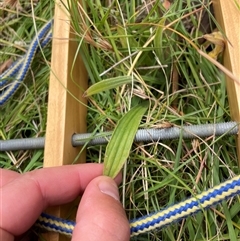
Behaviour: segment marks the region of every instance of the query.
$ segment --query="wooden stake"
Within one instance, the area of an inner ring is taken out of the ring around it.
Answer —
[[[82,96],[87,87],[87,75],[83,64],[79,56],[75,57],[77,50],[77,43],[70,40],[75,38],[71,35],[72,30],[70,26],[70,22],[66,10],[62,4],[67,4],[68,0],[56,1],[54,23],[52,49],[51,70],[49,92],[47,126],[44,159],[44,167],[61,166],[67,164],[72,164],[75,159],[78,155],[81,149],[72,147],[71,142],[71,138],[74,133],[86,133],[86,108],[81,102],[87,103],[82,97]],[[69,218],[69,207],[74,205],[67,206],[55,207],[47,210],[48,213],[65,218]],[[46,240],[57,241],[70,240],[55,233],[45,235]],[[83,152],[77,162],[85,162],[85,156]]]
[[[220,25],[226,35],[228,41],[227,42],[224,54],[224,66],[229,70],[240,80],[240,9],[237,7],[240,6],[240,0],[232,0],[228,1],[224,0],[213,0],[214,11],[217,21]],[[240,122],[240,84],[227,77],[226,82],[227,80],[227,89],[230,108],[231,116],[232,120]],[[238,162],[240,166],[240,134],[237,137],[237,142]]]

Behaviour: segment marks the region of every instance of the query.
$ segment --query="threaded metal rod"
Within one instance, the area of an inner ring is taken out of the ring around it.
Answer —
[[[37,138],[28,138],[18,139],[4,140],[0,140],[0,151],[8,151],[25,150],[31,150],[44,149],[45,139],[44,137],[39,137]]]
[[[134,141],[137,142],[143,142],[160,141],[173,139],[177,139],[181,136],[186,139],[201,138],[207,137],[213,135],[218,136],[226,134],[227,135],[234,135],[238,134],[238,123],[234,122],[225,122],[227,123],[210,124],[192,125],[190,126],[174,127],[158,129],[139,129],[136,134]],[[0,151],[28,150],[39,149],[44,149],[45,139],[43,136],[39,138],[27,138],[23,139],[3,140],[0,141]],[[111,136],[112,132],[103,132],[105,133],[97,134],[88,133],[82,134],[74,134],[72,137],[72,144],[74,147],[78,146],[82,146],[86,144],[88,146],[98,145],[102,145],[107,144]]]

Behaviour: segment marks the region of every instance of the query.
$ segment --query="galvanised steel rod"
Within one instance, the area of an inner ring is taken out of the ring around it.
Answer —
[[[26,150],[31,150],[44,149],[45,141],[45,137],[40,137],[36,138],[28,138],[18,139],[4,140],[0,140],[0,151],[7,151]]]
[[[203,138],[208,137],[214,135],[214,136],[229,135],[234,135],[238,134],[238,123],[234,122],[227,122],[225,123],[210,124],[192,125],[186,126],[165,128],[159,129],[139,129],[136,134],[134,141],[137,142],[147,142],[168,140],[173,139],[177,139],[181,136],[185,139]],[[0,151],[30,150],[37,149],[44,149],[45,137],[40,138],[28,138],[24,139],[2,140],[0,142]],[[85,145],[89,146],[100,145],[106,145],[111,137],[112,132],[102,132],[104,133],[96,134],[89,133],[81,134],[74,134],[72,138],[72,145],[76,147]]]

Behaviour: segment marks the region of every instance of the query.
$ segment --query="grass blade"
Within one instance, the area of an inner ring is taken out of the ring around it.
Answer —
[[[163,49],[164,51],[163,42],[164,40],[163,35],[165,24],[165,20],[167,19],[163,18],[160,21],[158,26],[156,32],[154,40],[154,44],[156,53],[161,62],[165,61],[164,60],[164,56]]]

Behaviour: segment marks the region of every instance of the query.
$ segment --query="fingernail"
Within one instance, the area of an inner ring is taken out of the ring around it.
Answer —
[[[101,192],[112,197],[118,201],[119,201],[119,195],[118,188],[115,182],[110,178],[104,178],[104,180],[101,180],[98,185]]]

